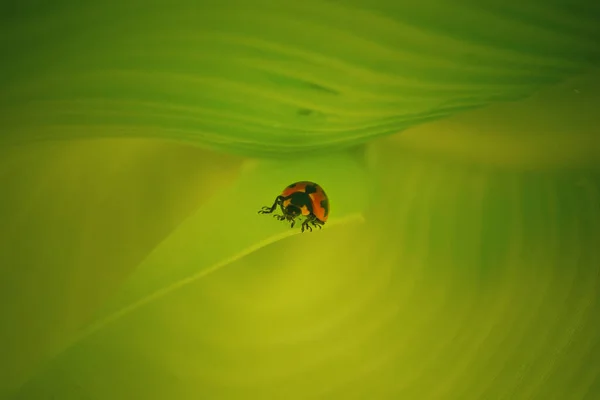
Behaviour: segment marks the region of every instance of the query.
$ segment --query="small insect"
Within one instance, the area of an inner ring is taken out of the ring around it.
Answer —
[[[272,206],[266,206],[257,212],[260,214],[270,214],[274,212],[279,205],[282,215],[274,214],[273,216],[281,221],[285,220],[291,223],[292,229],[296,222],[296,218],[304,215],[305,218],[301,226],[302,233],[307,229],[312,231],[312,227],[318,227],[320,230],[327,220],[329,215],[329,201],[327,195],[320,185],[309,181],[300,181],[287,186],[277,198]]]

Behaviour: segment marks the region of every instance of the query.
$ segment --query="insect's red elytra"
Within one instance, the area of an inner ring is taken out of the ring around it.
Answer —
[[[311,231],[313,227],[322,228],[328,219],[330,209],[329,200],[325,192],[321,186],[313,182],[307,181],[300,181],[287,186],[275,200],[272,206],[266,206],[257,212],[260,214],[272,214],[279,208],[283,214],[273,214],[278,220],[291,222],[291,227],[294,227],[297,218],[303,216],[304,220],[301,227],[302,233],[307,229]]]

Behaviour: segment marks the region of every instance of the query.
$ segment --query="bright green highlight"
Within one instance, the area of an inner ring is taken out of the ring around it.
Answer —
[[[258,218],[249,223],[248,209],[260,209],[260,205],[269,203],[287,184],[289,177],[304,175],[309,180],[327,183],[330,196],[340,199],[335,206],[337,211],[325,227],[362,220],[362,212],[365,208],[369,190],[365,177],[365,173],[351,156],[341,155],[324,158],[305,159],[283,163],[264,162],[257,165],[249,165],[236,184],[211,199],[185,221],[142,262],[118,295],[108,305],[105,317],[86,331],[84,335],[93,333],[107,324],[169,293],[189,284],[270,244],[300,232],[288,228],[287,224],[278,222],[270,216]],[[312,262],[308,255],[305,262]]]

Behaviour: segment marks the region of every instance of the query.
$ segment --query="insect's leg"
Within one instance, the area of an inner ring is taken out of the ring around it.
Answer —
[[[275,201],[271,207],[267,206],[261,207],[263,208],[257,212],[260,214],[269,214],[274,212],[278,205],[279,206],[283,209],[282,203],[283,205],[284,197],[282,196],[278,196],[275,200]]]
[[[303,232],[307,229],[312,232],[312,228],[309,224],[310,221],[309,220],[305,220],[302,224],[302,232]]]
[[[317,227],[320,229],[322,229],[322,222],[321,224],[319,220],[318,222],[315,216],[311,214],[308,219],[308,223],[309,221],[311,223],[313,227]]]

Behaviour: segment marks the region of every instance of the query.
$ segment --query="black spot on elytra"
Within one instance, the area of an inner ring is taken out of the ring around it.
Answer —
[[[329,209],[328,199],[323,199],[320,201],[320,205],[324,210],[324,216],[327,217]]]
[[[310,197],[307,193],[299,191],[293,193],[289,196],[290,200],[290,204],[299,208],[300,209],[306,207],[309,212],[313,213],[312,201]]]
[[[305,193],[310,194],[315,193],[317,190],[315,185],[306,185],[305,189]]]
[[[297,184],[295,183],[291,184],[287,187],[289,188],[290,188],[290,189],[295,187]]]

